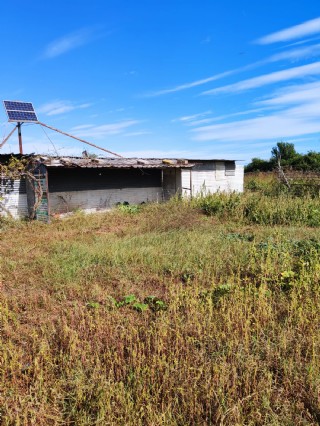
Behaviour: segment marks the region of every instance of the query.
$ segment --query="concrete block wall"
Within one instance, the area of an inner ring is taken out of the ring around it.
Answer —
[[[233,176],[228,176],[228,181],[230,182],[230,186],[232,191],[241,192],[245,191],[244,190],[244,167],[245,166],[236,164],[235,175]]]
[[[234,176],[227,176],[225,172],[225,162],[213,161],[211,162],[207,162],[202,165],[196,165],[194,169],[191,172],[191,180],[190,178],[190,170],[182,170],[182,193],[186,196],[190,196],[191,191],[190,186],[191,184],[192,194],[194,196],[202,194],[204,195],[209,193],[222,192],[243,192],[244,167],[241,165],[236,165]]]
[[[28,209],[27,198],[26,194],[12,193],[0,195],[0,215],[3,216],[11,217],[15,219],[23,218],[28,216]]]
[[[51,214],[60,213],[66,213],[80,209],[87,212],[92,212],[111,208],[118,203],[128,202],[130,204],[139,204],[143,202],[162,201],[162,187],[152,187],[150,188],[131,188],[115,189],[93,190],[74,191],[64,192],[54,192],[49,194],[49,206]]]
[[[16,219],[22,218],[28,216],[28,211],[27,196],[25,192],[21,194],[21,184],[20,180],[15,180],[11,181],[0,181],[0,215],[3,216],[12,217]]]

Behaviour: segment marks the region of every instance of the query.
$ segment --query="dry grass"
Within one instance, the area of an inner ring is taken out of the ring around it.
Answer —
[[[251,222],[247,216],[238,214],[252,195],[247,194],[235,205],[221,196],[191,203],[175,200],[167,204],[146,206],[136,212],[116,211],[106,214],[85,216],[80,214],[48,225],[37,223],[6,224],[0,233],[0,319],[1,329],[0,352],[0,410],[2,425],[315,425],[320,423],[320,339],[319,330],[320,288],[320,230],[317,224],[305,226],[302,218],[287,220],[287,225],[275,226]],[[293,208],[297,200],[280,199],[272,204],[259,196],[259,205],[271,209],[287,204]],[[207,216],[200,210],[205,205],[221,205]],[[308,199],[304,202],[317,211],[320,201]]]

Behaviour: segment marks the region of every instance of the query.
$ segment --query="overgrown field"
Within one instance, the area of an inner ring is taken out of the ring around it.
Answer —
[[[320,202],[318,198],[268,194],[256,191],[242,195],[218,195],[190,201],[173,200],[166,204],[123,207],[109,213],[86,216],[81,214],[46,225],[38,223],[2,223],[0,235],[0,320],[1,330],[0,353],[0,408],[2,425],[239,425],[316,425],[320,423]]]

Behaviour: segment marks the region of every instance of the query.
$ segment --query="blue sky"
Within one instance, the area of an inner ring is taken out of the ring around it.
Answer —
[[[320,10],[316,0],[271,0],[264,2],[249,0],[170,0],[123,0],[61,1],[47,2],[35,0],[31,2],[17,0],[13,2],[3,2],[0,15],[1,50],[0,91],[3,100],[19,100],[33,102],[40,121],[126,156],[151,157],[227,158],[248,161],[253,157],[269,158],[271,149],[280,140],[294,143],[299,152],[320,151]],[[23,128],[24,152],[66,155],[81,155],[83,148],[98,155],[103,153],[37,125],[25,124]],[[4,110],[0,107],[0,143],[14,125],[8,122]],[[2,149],[2,153],[19,151],[15,134]]]

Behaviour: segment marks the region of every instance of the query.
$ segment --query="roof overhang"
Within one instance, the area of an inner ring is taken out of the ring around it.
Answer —
[[[60,157],[38,156],[34,158],[49,168],[101,168],[124,169],[132,168],[141,169],[156,169],[179,168],[191,168],[195,165],[186,160],[178,159],[153,159],[125,158],[110,158],[88,157]]]

